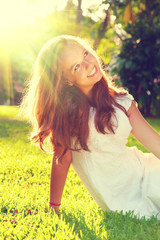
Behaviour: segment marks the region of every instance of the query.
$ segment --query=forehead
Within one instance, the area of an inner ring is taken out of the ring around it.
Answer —
[[[62,58],[64,58],[69,55],[69,56],[72,55],[72,56],[77,54],[78,53],[83,52],[81,51],[85,48],[79,43],[74,41],[68,41],[63,50],[61,54]]]
[[[69,69],[69,68],[81,58],[84,48],[80,43],[72,41],[71,41],[67,42],[67,43],[62,51],[60,56],[61,62],[64,67]]]

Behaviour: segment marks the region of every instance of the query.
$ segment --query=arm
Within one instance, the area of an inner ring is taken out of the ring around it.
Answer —
[[[56,158],[57,157],[53,156],[52,166],[51,170],[50,185],[50,202],[55,204],[59,204],[61,201],[63,191],[69,168],[71,163],[71,152],[72,151],[68,150],[63,157],[62,162],[63,163],[57,163]],[[50,205],[49,209],[52,209],[52,206],[57,214],[59,207]],[[58,150],[61,151],[61,149]]]
[[[160,136],[147,122],[142,116],[135,104],[132,102],[131,106],[128,111],[129,120],[131,124],[132,128],[132,134],[140,143],[144,145],[144,147],[154,154],[154,155],[160,159]]]

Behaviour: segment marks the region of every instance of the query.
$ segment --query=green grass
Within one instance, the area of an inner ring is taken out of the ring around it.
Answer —
[[[71,167],[68,176],[63,196],[61,209],[58,215],[52,214],[48,214],[49,186],[50,173],[52,157],[50,154],[44,153],[35,146],[31,145],[28,139],[31,126],[18,116],[17,117],[18,107],[0,106],[0,179],[1,183],[0,188],[0,206],[1,210],[0,219],[0,239],[51,239],[64,240],[79,239],[88,240],[86,239],[97,240],[109,239],[118,240],[156,240],[160,239],[160,223],[154,216],[150,220],[131,218],[129,213],[124,216],[117,213],[109,213],[102,211],[88,193]],[[151,125],[160,133],[160,119],[148,119]],[[130,136],[128,146],[135,145],[142,150],[147,151],[136,141]]]

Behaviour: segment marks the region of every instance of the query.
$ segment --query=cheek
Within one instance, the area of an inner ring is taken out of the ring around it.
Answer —
[[[78,86],[82,85],[84,81],[83,79],[84,79],[82,74],[79,74],[81,75],[77,75],[74,79],[74,82],[73,83]]]
[[[86,75],[84,71],[81,71],[76,77],[76,82],[78,83],[82,83],[86,81]]]
[[[65,76],[68,80],[72,80],[73,81],[75,77],[72,73],[72,72],[68,70],[68,71],[65,72]]]
[[[97,59],[94,55],[90,54],[89,59],[91,62],[97,62]]]

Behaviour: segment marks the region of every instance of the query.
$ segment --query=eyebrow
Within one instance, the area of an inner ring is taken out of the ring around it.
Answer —
[[[74,66],[75,66],[77,62],[73,64],[70,68],[70,70],[72,70]],[[85,48],[82,48],[82,55],[85,50]]]

